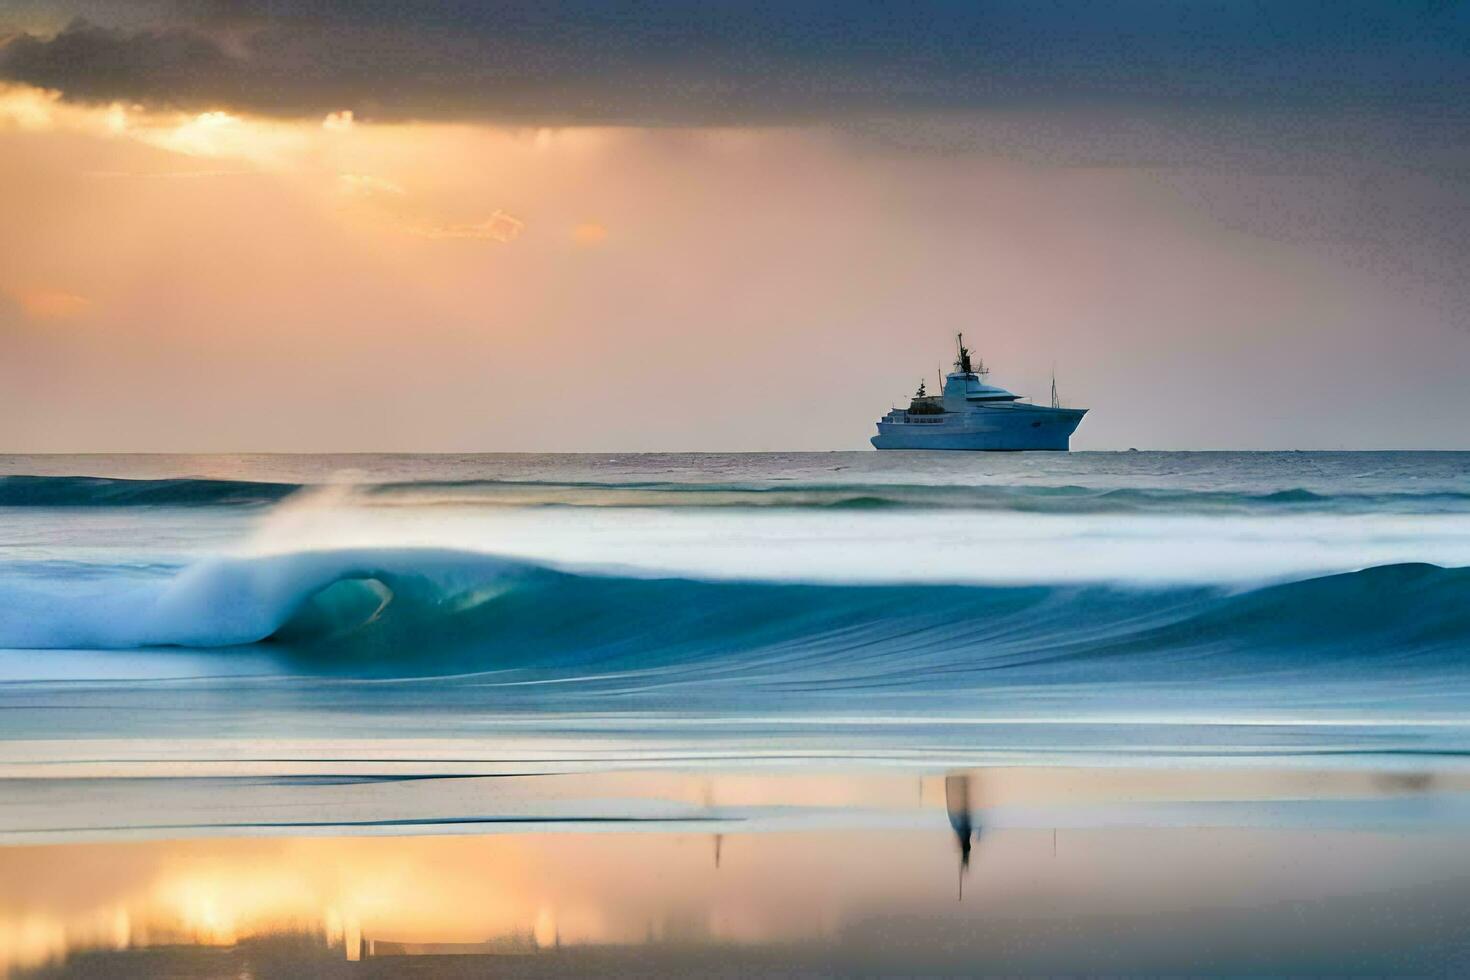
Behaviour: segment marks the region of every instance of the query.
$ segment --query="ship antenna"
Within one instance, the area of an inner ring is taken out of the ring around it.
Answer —
[[[1051,408],[1060,408],[1060,404],[1056,384],[1056,380],[1055,363],[1052,368],[1051,387]]]

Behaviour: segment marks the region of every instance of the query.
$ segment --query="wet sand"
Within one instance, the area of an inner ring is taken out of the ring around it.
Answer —
[[[6,780],[0,816],[8,829],[0,853],[0,969],[16,976],[761,976],[1051,974],[1335,974],[1460,975],[1470,964],[1470,823],[1463,818],[1470,774],[1458,770],[1088,769],[1041,767],[935,772],[614,772],[590,775],[364,780],[274,776]],[[36,834],[17,827],[28,808],[61,827],[81,808],[112,815],[112,826]],[[254,813],[278,816],[273,827],[220,826]],[[374,808],[385,817],[368,826],[360,816]]]

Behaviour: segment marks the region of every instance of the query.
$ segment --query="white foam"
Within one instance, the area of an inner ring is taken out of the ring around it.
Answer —
[[[753,511],[616,508],[373,508],[340,498],[332,504],[292,518],[289,536],[270,529],[251,544],[253,553],[267,554],[306,548],[449,548],[498,554],[579,569],[597,568],[720,579],[803,580],[843,583],[918,583],[1028,584],[1033,583],[1245,584],[1344,572],[1382,564],[1425,562],[1449,566],[1470,565],[1470,515],[1366,515],[1284,514],[1265,516],[1106,515],[1040,515],[1006,512],[928,511]]]

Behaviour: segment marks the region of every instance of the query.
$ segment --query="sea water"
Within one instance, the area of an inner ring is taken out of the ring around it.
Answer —
[[[0,457],[0,709],[0,738],[452,738],[503,717],[557,736],[568,717],[584,728],[615,714],[608,746],[654,739],[737,752],[745,745],[898,759],[920,744],[979,761],[995,750],[1053,757],[1079,752],[1458,752],[1470,746],[1461,722],[1470,692],[1470,455],[1449,453],[1016,454],[835,453],[827,454],[563,456]]]
[[[934,968],[974,973],[977,964],[1086,973],[1106,946],[1110,970],[1330,971],[1344,963],[1331,922],[1351,920],[1363,970],[1445,970],[1470,948],[1461,918],[1470,871],[1458,858],[1470,814],[1470,453],[1116,453],[0,457],[0,866],[82,867],[100,855],[137,870],[111,906],[85,888],[62,900],[20,870],[6,876],[0,908],[42,909],[51,932],[0,913],[0,969],[64,959],[67,950],[140,947],[224,906],[259,903],[260,930],[299,904],[341,955],[441,949],[430,938],[501,956],[508,947],[475,945],[492,926],[603,950],[544,970],[653,969],[627,943],[688,940],[711,954],[657,970],[905,969],[904,942],[947,951]],[[428,852],[349,842],[380,834],[527,834],[495,847],[494,867],[531,879],[466,907],[451,869],[490,860],[469,841],[416,869],[389,898],[369,870]],[[332,836],[333,842],[289,851],[188,839]],[[806,887],[790,869],[839,883],[767,922],[777,905]],[[1157,861],[1197,878],[1185,892],[1138,875]],[[1241,913],[1178,916],[1180,902],[1201,911],[1234,887]],[[956,879],[931,867],[960,858],[960,881],[971,911],[949,913]],[[1134,946],[1108,947],[1111,926],[1092,936],[1075,922],[1122,922]],[[780,941],[793,962],[718,944]],[[1269,909],[1294,902],[1307,926],[1283,931]],[[240,862],[235,875],[190,893],[221,860]],[[627,861],[676,876],[633,887]],[[641,893],[659,922],[627,917],[626,896]],[[735,890],[716,900],[731,861],[750,861]],[[1218,939],[1213,962],[1181,936]],[[239,883],[274,874],[265,900]],[[1306,863],[1278,881],[1274,870],[1288,853]],[[444,905],[436,925],[414,916],[424,902]],[[644,830],[642,844],[601,835],[604,830]],[[990,867],[996,892],[963,884]],[[130,921],[123,947],[111,939],[116,914]],[[1241,937],[1273,936],[1275,959]],[[850,873],[851,845],[873,874]],[[586,855],[581,878],[560,849]],[[193,895],[186,913],[159,896]]]

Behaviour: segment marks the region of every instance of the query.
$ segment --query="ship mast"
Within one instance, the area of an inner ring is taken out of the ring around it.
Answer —
[[[1060,408],[1060,404],[1056,385],[1055,372],[1055,368],[1053,367],[1051,382],[1051,408]]]
[[[963,345],[963,333],[957,333],[957,342],[958,354],[955,363],[956,370],[967,375],[973,373],[972,364],[969,350]]]
[[[954,364],[957,373],[982,378],[988,374],[988,370],[982,360],[977,359],[973,361],[970,350],[963,344],[963,333],[957,333],[957,357]]]

